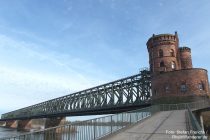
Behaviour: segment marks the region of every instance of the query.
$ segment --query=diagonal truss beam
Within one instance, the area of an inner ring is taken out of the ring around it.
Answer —
[[[21,119],[51,117],[65,116],[82,115],[98,114],[119,112],[119,109],[132,109],[132,107],[139,107],[144,105],[149,104],[151,95],[151,85],[150,72],[147,70],[142,70],[139,74],[128,77],[98,86],[71,94],[57,98],[44,102],[27,107],[7,113],[6,113],[1,116],[1,120]]]

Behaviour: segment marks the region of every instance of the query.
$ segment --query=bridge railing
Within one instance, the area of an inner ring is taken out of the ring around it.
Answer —
[[[1,140],[92,140],[99,139],[105,136],[113,133],[121,129],[136,123],[145,119],[149,117],[155,113],[159,111],[158,105],[145,108],[133,111],[116,114],[89,120],[80,122],[72,123],[65,125],[60,126],[47,129],[40,131],[28,133],[17,136],[5,138],[0,139]]]
[[[187,110],[188,108],[188,107],[192,110],[196,110],[204,108],[210,106],[210,102],[207,100],[202,100],[200,101],[188,103],[172,104],[161,104],[159,105],[160,111],[164,111],[177,110]]]
[[[186,115],[187,115],[186,117],[189,124],[188,125],[189,129],[188,127],[189,130],[187,131],[192,131],[187,134],[191,137],[194,136],[195,138],[200,140],[204,140],[205,136],[205,133],[203,129],[202,131],[202,129],[196,118],[192,112],[192,111],[188,105],[187,107],[187,111]]]
[[[170,104],[156,105],[145,108],[127,112],[107,116],[89,120],[85,121],[72,123],[55,127],[46,129],[39,131],[24,134],[12,137],[4,138],[0,139],[1,140],[94,140],[99,139],[105,136],[116,132],[117,131],[127,127],[136,123],[142,121],[147,118],[158,112],[162,111],[179,110],[185,110],[189,108],[192,109],[199,109],[204,108],[209,106],[209,102],[204,101],[200,101],[198,102],[189,103],[175,104]]]

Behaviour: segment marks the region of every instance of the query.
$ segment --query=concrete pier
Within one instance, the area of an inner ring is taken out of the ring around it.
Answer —
[[[12,128],[16,128],[17,130],[24,131],[29,131],[33,129],[36,130],[38,130],[46,128],[55,127],[61,125],[65,123],[66,119],[65,117],[57,117],[53,118],[49,118],[35,119],[18,120],[16,120],[6,121],[4,126],[2,127]]]
[[[5,127],[10,128],[17,128],[18,122],[19,121],[13,120],[9,121],[6,121],[6,123]]]

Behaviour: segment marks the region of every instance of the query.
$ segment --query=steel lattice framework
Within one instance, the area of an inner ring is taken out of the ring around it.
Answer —
[[[17,110],[7,113],[6,113],[1,116],[1,120],[27,119],[38,118],[44,118],[64,116],[88,115],[95,114],[105,114],[116,113],[137,108],[144,107],[150,104],[151,91],[151,87],[150,72],[144,68],[139,74],[135,75],[115,81],[95,87],[78,92],[65,96],[54,99],[34,105]]]

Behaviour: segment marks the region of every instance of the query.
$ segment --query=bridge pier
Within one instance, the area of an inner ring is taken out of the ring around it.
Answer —
[[[64,117],[54,117],[56,118],[52,118],[36,119],[19,120],[13,120],[5,121],[5,124],[1,126],[3,126],[9,128],[15,128],[19,131],[25,131],[29,130],[28,131],[32,129],[38,130],[46,128],[54,127],[65,124],[66,120],[66,118]],[[56,132],[58,132],[61,130],[57,129],[56,128]]]
[[[56,117],[54,118],[46,118],[45,123],[45,128],[55,127],[61,125],[65,123],[66,119],[65,117]]]
[[[45,123],[45,128],[48,128],[55,127],[60,125],[64,125],[66,121],[66,117],[58,117],[54,118],[46,118]],[[59,133],[63,130],[60,128],[56,128],[54,131],[53,129],[54,133]],[[58,140],[60,139],[58,138],[57,138]],[[59,136],[58,134],[57,136]]]
[[[5,127],[10,128],[17,128],[18,122],[19,121],[13,120],[8,120],[10,121],[6,121],[5,124],[6,122]]]
[[[5,126],[6,124],[6,122],[4,121],[0,121],[0,126]]]
[[[57,118],[52,118],[38,119],[34,119],[22,120],[18,120],[17,126],[17,130],[23,130],[38,129],[48,128],[53,127],[57,127],[55,126],[61,125],[65,123],[66,119],[65,117],[55,117]],[[58,131],[60,131],[56,129],[56,133]]]
[[[18,132],[19,131],[26,130],[30,130],[32,127],[32,120],[30,119],[28,120],[18,120],[17,127]]]

